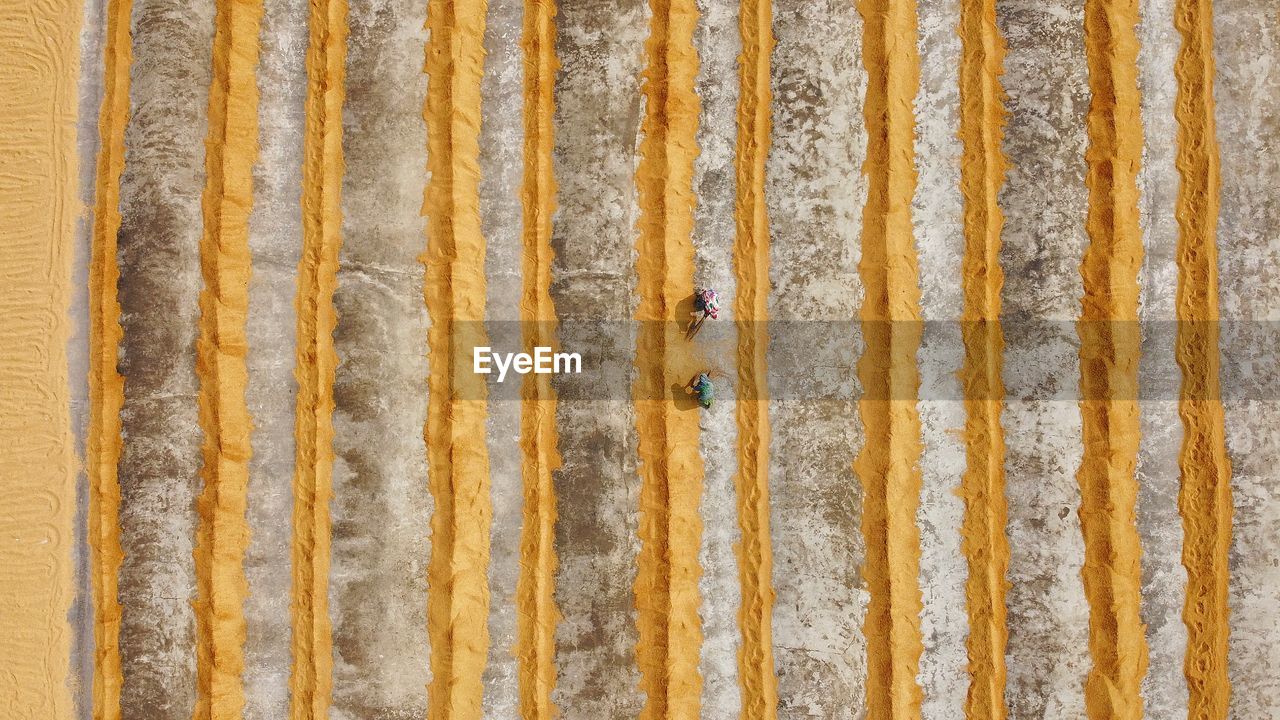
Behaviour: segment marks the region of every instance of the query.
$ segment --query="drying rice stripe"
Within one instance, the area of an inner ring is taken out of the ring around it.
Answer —
[[[1141,683],[1147,667],[1147,648],[1140,613],[1140,542],[1136,524],[1136,464],[1139,444],[1138,365],[1140,350],[1138,274],[1142,257],[1137,180],[1143,144],[1137,76],[1137,42],[1138,0],[1087,0],[1085,7],[1085,43],[1092,100],[1086,120],[1090,144],[1086,154],[1089,205],[1086,227],[1090,241],[1080,268],[1084,291],[1079,327],[1084,455],[1078,475],[1082,498],[1079,514],[1085,543],[1084,584],[1090,608],[1090,647],[1093,663],[1085,684],[1086,708],[1090,720],[1137,720],[1142,717]]]
[[[1226,720],[1231,690],[1228,674],[1229,555],[1232,533],[1231,470],[1225,447],[1224,413],[1220,394],[1219,317],[1216,231],[1219,214],[1221,176],[1215,123],[1213,33],[1213,13],[1211,0],[1179,0],[1175,7],[1175,24],[1184,40],[1174,67],[1179,89],[1174,114],[1179,126],[1177,164],[1182,180],[1175,210],[1181,232],[1177,253],[1179,275],[1177,297],[1178,331],[1175,350],[1183,375],[1179,407],[1184,430],[1180,459],[1182,482],[1179,503],[1184,529],[1183,560],[1188,579],[1183,618],[1189,636],[1183,665],[1189,689],[1189,720]]]
[[[734,307],[738,333],[737,370],[740,393],[736,407],[738,441],[738,472],[735,483],[738,497],[738,515],[742,538],[737,550],[742,598],[738,619],[741,635],[738,664],[743,720],[771,720],[777,716],[777,678],[774,668],[772,641],[772,612],[775,596],[772,580],[773,561],[769,517],[769,458],[770,426],[767,395],[768,304],[770,239],[765,194],[765,176],[771,129],[770,56],[775,43],[772,33],[772,0],[744,0],[740,7],[741,53],[736,155],[736,227],[734,262],[737,291]]]
[[[331,519],[329,505],[332,496],[334,383],[337,359],[332,335],[337,321],[333,300],[341,239],[341,186],[344,166],[342,150],[342,110],[344,91],[347,0],[324,0],[311,3],[309,21],[310,35],[307,54],[308,81],[302,187],[303,248],[298,270],[296,368],[297,387],[292,559],[293,573],[291,612],[293,666],[290,681],[291,715],[295,720],[327,717],[331,700],[333,659],[331,623],[328,612]]]
[[[854,465],[865,493],[862,526],[866,544],[864,572],[870,596],[864,626],[867,645],[867,719],[872,720],[919,718],[922,692],[916,678],[922,651],[919,531],[915,523],[922,482],[917,464],[921,454],[921,430],[916,404],[920,379],[915,357],[921,338],[918,272],[910,212],[917,176],[914,161],[914,99],[919,87],[918,31],[915,0],[862,0],[859,10],[864,20],[863,59],[868,75],[864,115],[869,137],[864,171],[868,179],[868,195],[863,216],[862,253],[859,270],[866,292],[860,315],[866,347],[857,368],[864,395],[858,402],[867,441]]]
[[[488,567],[492,516],[488,454],[485,442],[486,388],[481,375],[471,372],[472,347],[486,345],[483,323],[485,304],[485,241],[481,233],[478,184],[478,165],[486,3],[430,0],[427,11],[428,44],[426,50],[427,96],[424,106],[430,179],[424,193],[427,230],[424,297],[431,324],[428,335],[430,374],[426,439],[430,490],[436,507],[431,521],[431,554],[428,570],[428,633],[430,641],[432,679],[428,689],[428,715],[431,720],[480,720],[482,676],[488,653]]]
[[[960,77],[960,125],[964,150],[961,172],[964,213],[965,249],[962,272],[964,295],[962,331],[966,354],[961,374],[967,415],[964,433],[968,465],[960,486],[966,507],[962,531],[962,548],[969,564],[966,591],[969,627],[967,643],[970,680],[965,707],[967,719],[1000,720],[1007,717],[1005,652],[1008,639],[1006,598],[1009,557],[1004,465],[1005,447],[1001,415],[1005,391],[1002,378],[1004,340],[1000,320],[1003,273],[999,259],[1004,218],[997,199],[1004,182],[1007,162],[1001,147],[1006,116],[1004,92],[1000,82],[1006,45],[996,25],[995,0],[961,0],[959,29],[962,42]]]
[[[522,474],[524,494],[520,571],[517,587],[517,649],[521,716],[526,720],[552,720],[557,712],[550,698],[556,682],[555,655],[555,632],[560,616],[553,597],[558,563],[554,545],[557,512],[553,473],[561,464],[556,426],[556,394],[548,375],[526,375],[522,388],[521,427]],[[528,0],[525,4],[522,45],[524,53],[524,182],[521,193],[523,207],[522,260],[523,290],[521,309],[524,343],[528,352],[535,346],[558,348],[557,317],[550,291],[553,254],[551,245],[552,217],[555,211],[557,187],[553,167],[554,80],[560,65],[555,52],[557,9],[554,0]]]
[[[203,225],[200,254],[204,287],[201,293],[197,362],[199,417],[204,436],[202,478],[205,486],[197,502],[199,518],[194,554],[197,580],[196,616],[197,696],[194,714],[195,720],[218,720],[240,716],[244,703],[243,683],[245,624],[243,605],[248,593],[243,561],[249,538],[246,512],[251,423],[245,396],[247,383],[245,327],[251,260],[248,242],[248,222],[253,203],[252,172],[258,153],[258,92],[256,74],[262,6],[261,0],[218,0],[217,5],[206,148],[206,183],[202,197]]]
[[[124,137],[129,118],[130,71],[132,62],[131,14],[133,0],[111,0],[107,8],[102,101],[98,123],[100,146],[95,173],[95,204],[89,279],[90,344],[89,359],[90,412],[86,448],[86,467],[89,490],[88,536],[91,555],[94,619],[93,715],[95,720],[119,720],[122,676],[119,642],[122,609],[118,598],[119,570],[123,560],[119,511],[121,500],[118,467],[123,444],[121,412],[124,400],[124,380],[116,370],[122,334],[117,286],[120,274],[117,254],[120,223],[120,180],[125,162]]]
[[[637,181],[640,209],[637,276],[639,299],[635,317],[641,323],[636,348],[637,379],[634,392],[640,463],[640,553],[635,589],[639,636],[636,652],[646,699],[640,720],[699,717],[702,681],[698,668],[702,640],[698,583],[702,524],[699,512],[703,480],[697,407],[687,407],[683,396],[672,401],[670,387],[686,383],[700,369],[681,330],[678,306],[692,294],[693,170],[700,103],[694,89],[699,60],[692,39],[698,16],[694,0],[651,0],[652,21],[646,47],[647,65],[643,90],[646,101]]]

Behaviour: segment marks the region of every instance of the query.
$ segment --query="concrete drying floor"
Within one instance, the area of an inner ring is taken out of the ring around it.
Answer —
[[[351,0],[342,135],[341,251],[336,293],[332,542],[328,595],[332,626],[333,720],[399,720],[426,716],[431,663],[426,608],[432,500],[427,480],[427,314],[423,300],[423,190],[428,182],[424,95],[425,0]],[[862,18],[849,0],[774,0],[773,125],[765,186],[771,232],[768,311],[772,321],[827,321],[827,343],[770,345],[770,515],[775,593],[772,638],[779,718],[863,718],[867,675],[862,489],[852,467],[865,439],[857,407],[862,209],[866,199]],[[586,320],[629,322],[637,311],[637,169],[645,108],[640,89],[651,10],[643,0],[560,0],[553,167],[559,184],[550,293],[563,326],[561,342],[616,385],[600,387],[598,400],[562,400],[556,416],[563,466],[556,473],[556,704],[565,720],[637,717],[642,708],[635,595],[641,486],[631,381],[635,334],[596,332]],[[120,204],[121,373],[126,379],[120,473],[122,717],[186,720],[197,700],[195,544],[202,434],[196,410],[201,218],[215,6],[212,0],[133,0],[131,81]],[[1008,182],[1002,193],[1004,308],[1009,317],[1054,321],[1009,336],[1005,364],[1009,562],[1007,703],[1013,719],[1085,718],[1084,680],[1090,665],[1077,473],[1082,453],[1076,334],[1088,194],[1084,183],[1088,89],[1081,0],[1000,0],[997,21],[1010,46],[1006,60]],[[254,426],[249,474],[244,718],[274,720],[289,714],[291,530],[295,430],[294,325],[299,260],[308,2],[266,0],[260,39],[260,153],[253,172],[246,398]],[[1280,18],[1269,0],[1218,0],[1216,97],[1222,168],[1219,268],[1223,317],[1270,321],[1280,317],[1280,202],[1271,190],[1280,183]],[[1280,717],[1280,417],[1264,323],[1244,324],[1223,339],[1226,432],[1236,495],[1230,593],[1231,718]],[[959,530],[965,505],[956,492],[965,464],[959,326],[942,322],[920,353],[923,492],[919,510],[923,718],[961,718],[967,688],[965,563]],[[1187,717],[1177,455],[1181,434],[1171,334],[1152,333],[1143,349],[1138,525],[1143,550],[1142,611],[1151,664],[1141,687],[1149,718]],[[962,208],[958,122],[959,0],[918,0],[921,82],[916,102],[914,225],[923,318],[952,321],[961,314]],[[733,302],[700,339],[704,355],[729,373],[700,422],[704,485],[701,501],[701,717],[740,717],[737,471]],[[479,196],[488,319],[519,321],[522,275],[523,77],[520,0],[489,0],[485,30]],[[692,280],[732,299],[739,36],[737,2],[699,0],[694,44],[700,58]],[[1142,0],[1138,66],[1145,140],[1141,173],[1142,319],[1172,320],[1176,282],[1174,0]],[[520,404],[514,391],[493,391],[486,420],[492,511],[484,718],[518,717],[516,592],[522,515]],[[83,36],[81,158],[94,158],[106,6],[89,2]],[[78,606],[81,713],[89,704],[91,606]],[[83,378],[83,350],[72,352],[72,378]],[[84,298],[72,310],[85,338]]]

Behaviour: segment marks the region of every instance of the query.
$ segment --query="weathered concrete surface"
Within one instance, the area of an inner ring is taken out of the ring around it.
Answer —
[[[134,62],[131,77],[131,118],[126,134],[126,167],[121,181],[120,296],[124,334],[119,367],[125,379],[124,444],[120,465],[122,545],[125,554],[119,590],[123,608],[121,643],[123,681],[122,716],[166,720],[190,719],[195,699],[194,619],[191,607],[195,587],[193,549],[201,435],[197,421],[195,359],[197,299],[201,286],[198,249],[201,232],[200,194],[204,183],[204,148],[214,9],[211,3],[188,3],[182,0],[137,0],[133,10]]]
[[[738,56],[741,46],[736,3],[699,0],[700,20],[693,40],[701,61],[696,87],[703,106],[697,138],[700,154],[695,163],[694,189],[698,199],[694,214],[695,287],[713,287],[727,300],[718,320],[705,322],[696,340],[708,366],[724,374],[716,377],[717,400],[710,410],[701,411],[701,452],[704,462],[704,491],[701,505],[704,528],[699,560],[704,572],[699,584],[704,641],[699,669],[703,677],[702,717],[712,720],[735,720],[741,713],[737,660],[739,642],[738,611],[742,601],[734,546],[740,539],[734,478],[737,468],[736,381],[736,333],[731,299],[736,295],[732,254],[735,232],[735,153],[738,88]]]
[[[335,654],[333,719],[401,720],[425,715],[429,651],[425,619],[430,516],[423,437],[427,373],[420,209],[425,178],[423,1],[351,0],[340,279],[331,598]],[[862,442],[856,402],[859,225],[865,193],[861,21],[847,0],[775,0],[773,147],[768,166],[774,320],[830,322],[831,341],[817,350],[777,343],[770,349],[776,664],[782,717],[853,720],[865,712],[861,492],[851,464]],[[638,483],[630,385],[634,332],[616,330],[634,315],[636,149],[642,112],[639,78],[650,15],[645,1],[562,0],[559,23],[555,167],[560,186],[552,293],[565,326],[562,343],[615,382],[594,399],[562,401],[557,415],[564,466],[557,474],[558,704],[566,720],[635,716],[643,703],[634,653]],[[1007,154],[1013,166],[1003,195],[1008,349],[1006,360],[1010,563],[1008,696],[1012,719],[1081,719],[1088,654],[1076,473],[1080,460],[1076,318],[1085,234],[1084,117],[1089,101],[1082,40],[1082,0],[1000,0],[998,23],[1009,40]],[[135,0],[133,81],[121,235],[125,447],[122,460],[124,716],[164,720],[190,718],[194,694],[192,539],[199,453],[194,365],[200,212],[213,3]],[[262,152],[255,177],[248,397],[256,425],[251,473],[246,718],[281,718],[288,704],[290,483],[293,469],[293,298],[298,246],[306,7],[302,0],[268,0],[262,38]],[[1185,718],[1177,449],[1181,434],[1171,328],[1175,282],[1173,60],[1180,39],[1171,27],[1174,0],[1143,0],[1140,67],[1144,125],[1142,318],[1148,321],[1141,371],[1144,394],[1138,520],[1144,549],[1143,607],[1152,664],[1142,691],[1150,718]],[[1236,513],[1231,586],[1233,717],[1280,716],[1280,594],[1279,399],[1271,327],[1234,321],[1223,342]],[[1280,18],[1261,0],[1218,0],[1218,95],[1224,179],[1221,230],[1222,312],[1227,321],[1279,320],[1280,204],[1268,193],[1280,180],[1280,72],[1275,65]],[[964,563],[959,548],[962,409],[954,376],[962,358],[956,328],[932,325],[920,354],[924,489],[920,511],[924,707],[928,720],[958,717],[965,689]],[[918,187],[913,209],[925,318],[950,320],[960,314],[956,0],[919,0],[922,87],[916,105]],[[737,597],[732,303],[698,338],[710,366],[722,370],[715,408],[702,414],[703,495],[703,717],[737,718]],[[512,341],[520,290],[521,0],[489,0],[481,169],[489,318]],[[700,117],[694,280],[733,296],[733,149],[739,42],[735,1],[699,0]],[[521,504],[516,383],[491,395],[487,440],[492,464],[491,645],[485,679],[485,718],[516,718],[514,587],[518,575]],[[87,3],[85,53],[101,54],[91,35],[102,4]],[[91,651],[91,627],[77,609],[78,657]],[[93,79],[85,76],[81,102],[97,102]],[[802,401],[796,389],[821,387],[823,399]],[[1024,319],[1056,321],[1029,332]],[[606,333],[581,321],[614,322]]]
[[[916,99],[916,163],[919,176],[912,210],[919,269],[921,315],[927,323],[918,357],[921,382],[919,408],[923,449],[920,461],[923,483],[920,508],[917,513],[921,547],[919,579],[923,602],[921,621],[924,651],[920,663],[919,681],[923,690],[922,719],[939,720],[961,717],[968,686],[966,643],[968,628],[965,602],[967,569],[960,543],[960,528],[965,505],[957,493],[966,464],[964,441],[958,431],[965,425],[965,406],[955,400],[963,396],[957,373],[964,354],[960,326],[953,321],[961,316],[963,299],[959,275],[964,247],[960,185],[959,88],[957,69],[960,65],[959,4],[954,0],[923,0],[918,4],[921,86]]]
[[[246,397],[254,425],[249,473],[247,520],[252,534],[244,564],[250,592],[245,606],[246,634],[244,683],[246,720],[273,720],[289,714],[288,682],[292,663],[290,611],[291,581],[292,486],[295,451],[295,318],[296,276],[302,241],[300,197],[306,76],[307,4],[304,0],[274,0],[266,3],[261,36],[262,48],[258,73],[260,154],[254,174],[254,206],[250,221],[249,245],[253,260],[246,325],[248,382]]]
[[[1239,718],[1280,716],[1280,655],[1280,515],[1280,403],[1275,380],[1280,373],[1280,358],[1276,352],[1275,320],[1280,320],[1280,232],[1280,203],[1273,192],[1280,180],[1280,75],[1275,61],[1280,50],[1280,16],[1272,6],[1247,0],[1221,0],[1215,3],[1218,69],[1216,93],[1223,177],[1219,231],[1222,316],[1232,330],[1223,340],[1223,387],[1226,394],[1226,426],[1228,450],[1233,467],[1234,537],[1231,554],[1229,677],[1232,683],[1232,716]]]
[[[634,245],[638,213],[634,177],[641,113],[639,78],[649,17],[644,0],[582,0],[560,5],[557,51],[563,65],[556,84],[555,169],[561,191],[553,231],[552,298],[563,323],[562,346],[582,352],[584,367],[598,367],[603,377],[630,378],[635,337],[628,332],[595,333],[587,322],[599,320],[607,324],[627,323],[634,315]],[[634,650],[637,638],[633,590],[638,550],[639,479],[636,470],[636,440],[628,380],[624,385],[600,389],[596,400],[559,403],[556,415],[564,466],[553,476],[558,500],[556,602],[563,616],[556,635],[558,684],[552,698],[566,720],[638,716],[642,703]]]
[[[1181,614],[1185,597],[1186,573],[1181,564],[1182,525],[1178,509],[1179,476],[1178,451],[1183,436],[1177,401],[1181,375],[1174,356],[1177,276],[1176,253],[1179,231],[1173,210],[1180,183],[1174,163],[1176,152],[1173,106],[1176,87],[1172,68],[1181,40],[1173,25],[1173,0],[1144,0],[1141,7],[1139,77],[1145,138],[1143,164],[1139,181],[1142,196],[1140,207],[1145,257],[1139,279],[1141,320],[1145,321],[1138,382],[1145,403],[1141,406],[1141,431],[1137,475],[1139,487],[1137,513],[1142,549],[1142,613],[1149,650],[1149,670],[1142,688],[1147,716],[1174,719],[1187,716],[1187,688],[1182,666],[1187,637]]]
[[[770,463],[771,522],[775,562],[774,638],[780,716],[851,720],[864,713],[865,643],[860,629],[867,599],[860,570],[864,544],[860,529],[861,492],[852,468],[860,442],[860,422],[855,407],[855,360],[863,350],[852,329],[862,294],[857,272],[860,219],[866,188],[860,169],[866,141],[861,117],[865,78],[860,59],[861,22],[851,2],[787,0],[775,4],[774,32],[778,42],[773,59],[774,134],[765,187],[772,227],[770,320],[774,321],[828,321],[835,336],[813,357],[813,348],[771,343],[768,360],[772,437]],[[796,391],[805,387],[822,388],[822,400],[805,400]]]
[[[510,352],[518,350],[521,293],[522,231],[520,188],[523,178],[523,53],[520,45],[523,17],[522,0],[489,0],[485,37],[485,67],[482,85],[482,122],[480,142],[480,203],[482,232],[486,240],[487,318],[490,322],[489,339],[492,346]],[[490,645],[482,699],[485,718],[515,718],[519,716],[517,668],[515,654],[517,612],[515,594],[520,568],[520,533],[522,525],[523,493],[519,439],[521,405],[518,391],[522,377],[511,373],[500,387],[491,386],[488,406],[487,435],[490,462],[492,521],[489,574],[490,596]]]
[[[1009,0],[997,4],[999,26],[1010,44],[1004,80],[1011,110],[1004,147],[1012,167],[1000,202],[1007,218],[1001,260],[1005,270],[1004,313],[1010,319],[1058,321],[1028,332],[1007,328],[1005,378],[1009,398],[1004,419],[1008,451],[1006,462],[1010,541],[1009,592],[1008,698],[1011,719],[1059,720],[1084,717],[1083,681],[1088,668],[1088,613],[1080,572],[1084,550],[1077,512],[1081,500],[1076,475],[1081,456],[1081,417],[1076,401],[1079,374],[1078,343],[1072,323],[1080,311],[1081,280],[1078,268],[1086,241],[1084,223],[1087,199],[1084,185],[1085,115],[1089,100],[1083,45],[1082,3],[1077,0]]]
[[[346,172],[343,188],[343,242],[335,303],[339,316],[334,340],[339,360],[335,388],[335,449],[332,562],[330,600],[334,647],[333,720],[404,720],[425,717],[429,651],[426,628],[426,570],[431,499],[428,493],[423,433],[427,403],[426,316],[422,288],[424,269],[417,259],[427,243],[420,211],[426,179],[426,133],[422,113],[426,87],[423,65],[425,3],[403,0],[364,0],[351,3],[344,141]]]

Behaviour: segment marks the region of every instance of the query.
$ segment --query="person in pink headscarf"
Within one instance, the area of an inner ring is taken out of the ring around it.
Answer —
[[[687,333],[687,339],[691,339],[696,336],[706,319],[717,319],[720,307],[717,293],[712,288],[696,288],[694,295],[694,310],[691,314],[693,318]]]

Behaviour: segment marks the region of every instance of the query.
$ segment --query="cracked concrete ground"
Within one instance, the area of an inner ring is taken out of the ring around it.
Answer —
[[[335,720],[422,718],[427,708],[426,568],[431,511],[423,438],[428,367],[420,256],[426,240],[420,211],[426,176],[423,61],[425,1],[351,0],[344,119],[343,244],[339,274],[331,602]],[[851,466],[862,445],[854,364],[862,349],[853,324],[863,295],[857,269],[864,181],[862,19],[847,0],[774,0],[773,137],[766,189],[772,232],[769,314],[775,320],[832,323],[821,347],[774,345],[769,349],[775,654],[781,717],[850,720],[864,714],[865,649],[860,486]],[[564,465],[558,472],[556,702],[566,720],[631,717],[644,704],[635,663],[638,476],[630,388],[634,334],[595,332],[586,320],[626,325],[635,311],[636,164],[643,110],[639,84],[651,12],[643,0],[561,0],[558,23],[554,168],[561,188],[554,228],[553,298],[563,325],[562,344],[626,388],[559,405],[557,422]],[[998,0],[998,24],[1008,41],[1005,152],[1012,166],[1002,195],[1006,316],[1052,322],[1009,333],[1006,360],[1010,566],[1008,703],[1017,720],[1084,718],[1082,681],[1090,665],[1076,474],[1081,455],[1076,334],[1087,195],[1084,185],[1085,114],[1089,106],[1080,0]],[[127,378],[121,477],[123,717],[186,720],[195,702],[193,539],[199,463],[195,362],[200,214],[214,7],[212,1],[134,0],[131,106],[121,204],[122,374]],[[1280,570],[1280,435],[1268,325],[1280,317],[1280,204],[1268,190],[1280,182],[1280,17],[1262,0],[1217,0],[1217,109],[1223,173],[1220,264],[1222,317],[1242,321],[1222,339],[1223,371],[1236,508],[1231,567],[1233,718],[1280,716]],[[288,704],[295,274],[301,245],[299,209],[308,5],[300,0],[266,0],[259,71],[261,141],[250,230],[249,401],[255,424],[250,482],[245,718],[283,718]],[[920,352],[924,490],[920,511],[924,710],[928,720],[960,717],[966,689],[964,565],[959,546],[962,405],[957,390],[958,334],[942,327]],[[1138,523],[1143,545],[1143,614],[1152,661],[1142,690],[1150,717],[1185,718],[1183,583],[1177,503],[1177,372],[1168,333],[1150,332],[1144,344]],[[921,87],[916,100],[918,185],[913,210],[925,319],[948,320],[960,313],[960,224],[956,0],[919,0]],[[493,0],[488,4],[480,188],[490,321],[518,319],[523,132],[520,0]],[[731,296],[739,5],[728,0],[698,0],[701,116],[695,182],[695,280]],[[701,548],[703,717],[723,720],[738,717],[734,378],[700,422],[706,470]],[[1176,266],[1173,0],[1143,0],[1139,65],[1144,124],[1142,318],[1172,320]],[[489,576],[491,645],[485,677],[484,717],[517,717],[514,590],[520,564],[519,403],[495,392],[488,421],[494,515]],[[698,338],[710,363],[730,372],[735,338],[731,310]],[[83,47],[100,52],[101,6],[91,2]],[[92,123],[82,120],[84,163],[93,156]],[[76,652],[82,661],[93,648],[82,622]],[[804,402],[796,387],[822,387],[821,397]]]

